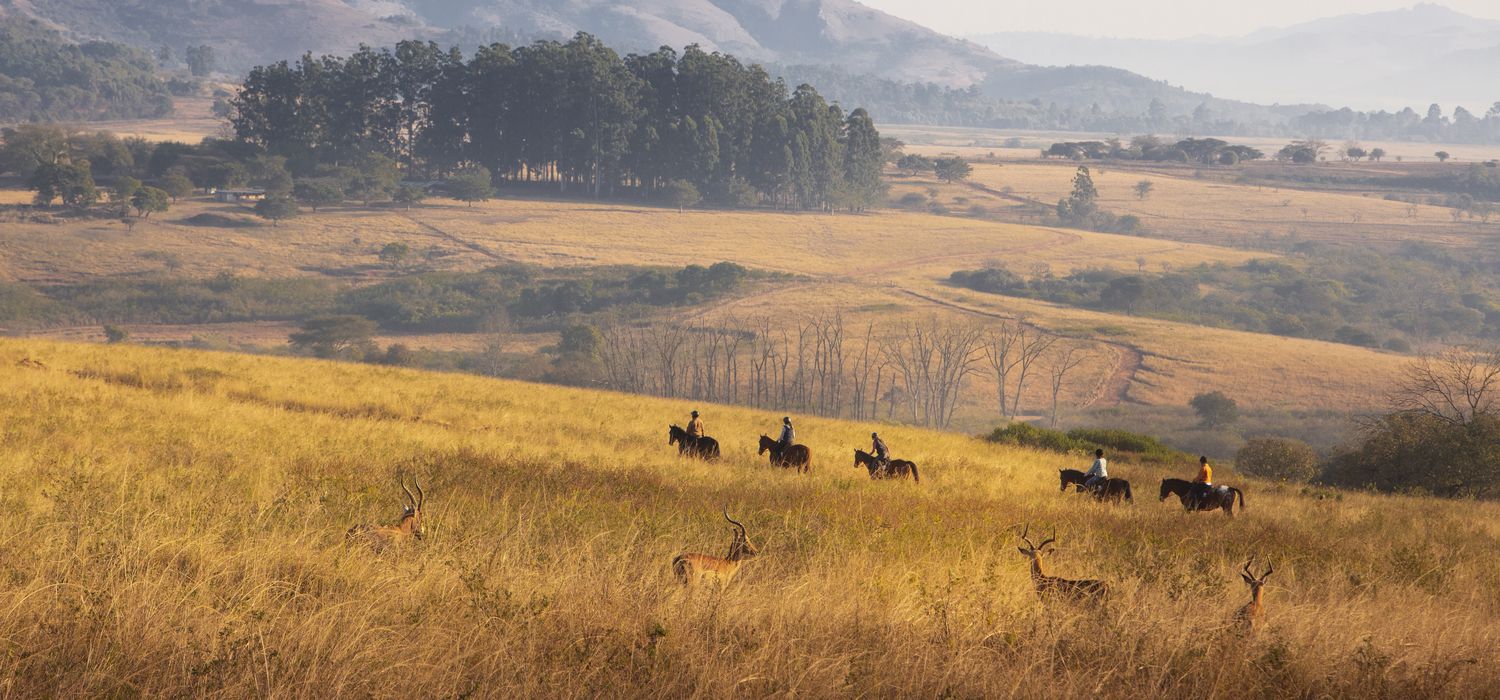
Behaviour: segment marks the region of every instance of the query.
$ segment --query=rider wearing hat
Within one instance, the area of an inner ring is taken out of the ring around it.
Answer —
[[[871,436],[872,440],[872,451],[879,464],[880,470],[885,470],[889,465],[889,450],[887,446],[877,433],[872,432]]]
[[[781,431],[777,441],[777,449],[779,453],[784,454],[793,444],[795,437],[795,432],[789,416],[783,418],[783,423]]]
[[[695,439],[705,437],[704,425],[696,409],[691,412],[691,417],[686,429],[688,436]]]

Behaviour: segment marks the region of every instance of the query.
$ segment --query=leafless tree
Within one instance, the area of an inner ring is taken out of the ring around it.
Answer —
[[[973,372],[982,352],[982,329],[974,323],[948,322],[932,317],[904,324],[898,333],[884,341],[883,352],[897,372],[907,399],[912,422],[930,426],[945,427],[949,425],[960,397],[964,381]]]
[[[1050,423],[1051,427],[1056,428],[1059,408],[1059,398],[1062,390],[1066,384],[1067,376],[1087,359],[1088,350],[1080,344],[1068,342],[1059,345],[1052,354],[1048,369],[1049,387],[1051,391],[1051,402]]]
[[[1024,386],[1033,366],[1040,357],[1045,354],[1052,345],[1058,341],[1058,336],[1046,334],[1026,326],[1022,326],[1017,345],[1017,352],[1020,359],[1017,368],[1017,381],[1010,416],[1020,416]]]
[[[984,338],[984,355],[996,378],[998,411],[1002,417],[1008,417],[1007,387],[1013,371],[1022,359],[1017,346],[1024,331],[1024,325],[1015,321],[1005,321],[988,330]]]
[[[1500,348],[1455,347],[1434,355],[1425,356],[1408,365],[1404,375],[1390,397],[1390,403],[1395,410],[1429,416],[1457,426],[1467,425],[1476,415],[1492,413],[1495,409],[1495,392],[1500,390]]]

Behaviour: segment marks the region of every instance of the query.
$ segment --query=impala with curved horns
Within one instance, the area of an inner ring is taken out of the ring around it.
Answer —
[[[1251,572],[1250,566],[1253,561],[1253,557],[1245,562],[1240,574],[1246,585],[1250,587],[1251,597],[1250,602],[1243,606],[1235,613],[1234,622],[1241,627],[1249,631],[1255,631],[1261,625],[1264,614],[1263,599],[1263,592],[1265,581],[1274,571],[1274,567],[1269,561],[1265,573],[1257,576]]]
[[[722,558],[706,554],[688,553],[679,555],[672,560],[671,567],[674,574],[682,584],[692,584],[713,581],[726,586],[734,576],[745,560],[758,555],[758,549],[749,541],[744,525],[730,518],[726,506],[724,510],[724,519],[733,526],[733,538],[726,556]]]
[[[1075,580],[1047,575],[1044,570],[1042,562],[1042,554],[1046,551],[1046,547],[1056,541],[1055,529],[1053,535],[1037,546],[1028,539],[1029,523],[1021,535],[1021,540],[1028,546],[1017,549],[1031,560],[1031,576],[1037,592],[1042,597],[1059,594],[1078,600],[1091,601],[1101,601],[1108,596],[1108,585],[1102,580]]]
[[[377,551],[382,551],[391,546],[398,546],[411,539],[423,539],[422,510],[425,500],[425,493],[414,476],[413,485],[417,491],[416,496],[406,487],[403,476],[399,482],[407,500],[398,524],[391,526],[372,524],[361,524],[350,528],[346,534],[346,539],[362,541],[370,545]]]

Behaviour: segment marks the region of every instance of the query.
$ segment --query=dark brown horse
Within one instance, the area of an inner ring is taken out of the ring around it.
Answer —
[[[921,483],[916,464],[908,460],[891,459],[886,467],[882,468],[879,460],[872,455],[862,450],[855,449],[854,466],[867,468],[871,479],[905,478],[909,473],[915,482]]]
[[[770,451],[770,463],[774,466],[779,466],[785,468],[796,468],[799,474],[809,472],[811,455],[810,450],[807,446],[800,444],[794,444],[783,451],[778,442],[762,434],[759,439],[759,448],[758,455],[763,455]]]
[[[679,449],[679,455],[685,455],[706,460],[715,460],[721,456],[718,442],[713,438],[705,436],[695,438],[691,436],[682,428],[674,424],[669,427],[669,445],[676,444]]]
[[[1133,502],[1133,494],[1128,480],[1117,478],[1107,478],[1101,486],[1091,491],[1086,490],[1084,485],[1088,477],[1084,472],[1074,469],[1059,470],[1060,478],[1060,491],[1065,491],[1069,485],[1074,485],[1079,492],[1088,492],[1101,502],[1107,501],[1118,503],[1125,501]]]
[[[1168,495],[1177,495],[1187,512],[1207,511],[1222,509],[1228,517],[1233,517],[1236,496],[1238,497],[1240,511],[1245,509],[1243,494],[1238,488],[1223,486],[1215,487],[1200,497],[1200,484],[1180,479],[1170,478],[1162,480],[1159,500],[1163,502]]]

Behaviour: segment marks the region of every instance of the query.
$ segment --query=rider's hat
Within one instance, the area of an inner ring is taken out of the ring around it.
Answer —
[[[786,423],[790,423],[790,419],[791,420],[789,416],[787,416],[783,418],[783,422]]]
[[[872,432],[871,437],[872,435],[872,438],[878,437],[877,433],[876,432]]]
[[[695,417],[699,417],[699,413],[697,410],[693,410],[692,412],[691,410],[691,416]]]

